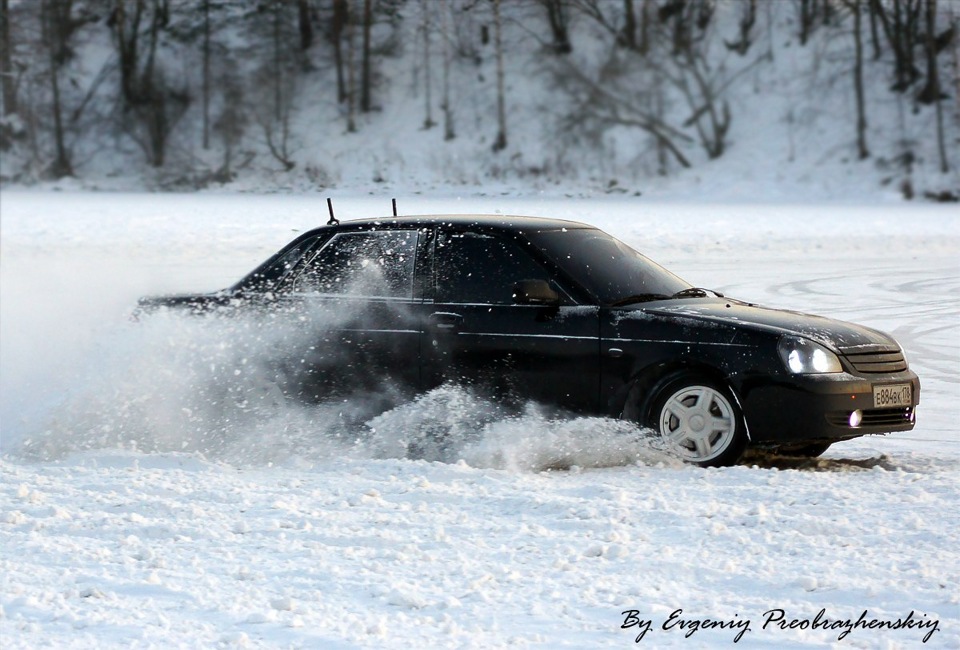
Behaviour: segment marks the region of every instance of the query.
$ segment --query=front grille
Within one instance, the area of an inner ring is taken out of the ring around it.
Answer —
[[[900,372],[906,370],[908,366],[903,353],[898,350],[896,351],[853,353],[847,353],[843,355],[856,371],[866,374],[879,374]]]
[[[863,411],[863,418],[861,426],[876,426],[899,425],[908,423],[913,421],[913,412],[911,407],[900,407],[902,408],[877,409],[867,410]]]
[[[900,408],[878,409],[864,410],[860,427],[897,426],[908,424],[914,421],[914,415],[912,407],[902,407]],[[849,423],[850,411],[838,411],[826,413],[826,419],[831,425],[850,428]]]

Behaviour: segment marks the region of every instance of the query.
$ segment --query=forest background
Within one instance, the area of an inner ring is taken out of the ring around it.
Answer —
[[[960,194],[960,50],[957,33],[960,1],[948,0],[0,0],[0,78],[2,85],[0,184],[75,189],[196,190],[413,192],[534,192],[747,200],[878,198],[956,200]]]

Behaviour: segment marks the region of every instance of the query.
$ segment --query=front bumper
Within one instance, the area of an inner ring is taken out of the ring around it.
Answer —
[[[920,383],[916,374],[908,370],[901,372],[864,377],[846,373],[792,376],[772,380],[768,378],[744,379],[737,387],[744,415],[753,444],[761,446],[791,443],[834,442],[866,435],[912,430],[915,425],[915,416],[920,397]],[[874,385],[912,384],[912,404],[891,408],[874,408]],[[855,411],[862,412],[862,420],[854,427],[849,416]]]

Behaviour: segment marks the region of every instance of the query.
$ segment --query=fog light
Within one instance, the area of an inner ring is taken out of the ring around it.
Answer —
[[[851,428],[857,428],[861,424],[863,416],[862,411],[858,409],[859,410],[855,410],[850,414],[848,422]]]

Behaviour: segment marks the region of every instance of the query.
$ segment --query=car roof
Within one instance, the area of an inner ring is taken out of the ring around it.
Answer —
[[[332,227],[347,228],[360,227],[358,228],[392,226],[401,227],[407,225],[423,226],[446,225],[495,229],[519,232],[524,231],[594,228],[587,224],[567,220],[526,216],[469,214],[465,215],[415,215],[369,219],[344,220]]]

